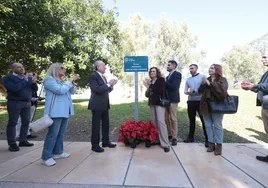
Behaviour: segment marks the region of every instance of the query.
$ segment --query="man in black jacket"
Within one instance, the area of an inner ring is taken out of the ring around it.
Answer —
[[[262,109],[261,114],[264,126],[265,131],[268,135],[268,71],[266,71],[263,75],[261,79],[258,83],[259,84],[254,84],[250,82],[242,82],[241,84],[242,88],[246,90],[250,90],[258,93],[257,96],[257,106],[262,106]],[[266,52],[262,57],[262,59],[263,65],[267,67],[268,65],[268,52]],[[266,156],[256,156],[256,159],[264,162],[268,162],[268,155]]]
[[[171,59],[168,63],[167,67],[167,71],[171,73],[166,77],[166,88],[167,96],[171,103],[169,107],[167,107],[165,116],[166,124],[168,129],[169,137],[171,139],[171,145],[175,146],[176,144],[177,146],[178,125],[177,120],[177,110],[178,104],[180,101],[180,95],[179,90],[181,82],[181,73],[176,71],[177,66],[177,62]]]
[[[107,84],[107,81],[103,74],[104,74],[106,69],[105,65],[106,64],[102,61],[99,60],[94,63],[95,71],[94,73],[89,76],[89,84],[91,91],[91,96],[89,101],[88,110],[89,108],[92,112],[92,133],[91,138],[92,150],[96,152],[103,152],[104,150],[102,147],[107,147],[112,148],[116,147],[116,144],[112,144],[109,139],[109,110],[110,106],[109,99],[109,92],[111,92],[113,88],[113,86],[118,82],[114,79],[110,80]],[[102,120],[102,146],[101,148],[99,145],[100,139],[100,123]]]
[[[24,75],[25,71],[23,65],[20,63],[12,63],[12,69],[13,73],[4,77],[3,81],[4,85],[7,90],[7,109],[9,117],[7,129],[7,139],[10,151],[14,152],[15,151],[19,151],[19,148],[16,143],[15,136],[16,138],[16,126],[19,116],[21,116],[21,121],[22,123],[20,132],[19,147],[28,147],[35,145],[28,142],[27,139],[27,133],[29,126],[30,120],[31,106],[32,90],[36,90],[36,84],[34,84],[36,81],[36,77],[28,76],[28,74]]]

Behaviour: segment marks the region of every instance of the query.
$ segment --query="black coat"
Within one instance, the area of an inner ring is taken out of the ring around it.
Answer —
[[[103,80],[100,75],[96,72],[95,72],[91,74],[88,79],[90,90],[91,88],[91,96],[89,100],[88,109],[92,110],[93,111],[102,111],[110,109],[109,96],[109,92],[112,91],[112,88],[107,86],[107,85]]]
[[[160,105],[160,99],[164,99],[165,97],[165,79],[162,77],[158,78],[155,82],[155,83],[150,85],[148,90],[146,91],[145,96],[149,98],[148,103],[148,105]]]
[[[180,101],[180,92],[179,90],[181,82],[181,77],[182,77],[180,72],[174,71],[170,77],[171,78],[166,77],[166,88],[167,96],[171,103],[179,103]]]

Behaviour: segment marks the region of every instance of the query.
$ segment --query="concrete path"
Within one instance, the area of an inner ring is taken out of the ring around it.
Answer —
[[[34,147],[28,148],[19,148],[22,150],[13,153],[8,151],[6,141],[0,141],[0,188],[20,188],[24,187],[33,188],[56,188],[113,187],[202,187],[225,187],[229,188],[234,187],[268,187],[268,164],[255,160],[255,155],[268,155],[268,144],[263,145],[255,144],[223,144],[223,156],[216,156],[212,153],[207,153],[205,147],[201,144],[194,143],[190,144],[179,143],[177,146],[173,147],[169,153],[165,153],[159,146],[154,146],[150,148],[145,148],[144,144],[140,144],[136,149],[129,148],[120,143],[115,149],[105,149],[105,153],[96,153],[91,151],[90,143],[86,142],[65,142],[65,152],[71,153],[71,157],[66,159],[59,159],[54,167],[46,167],[41,164],[40,155],[41,155],[43,143],[36,141]]]

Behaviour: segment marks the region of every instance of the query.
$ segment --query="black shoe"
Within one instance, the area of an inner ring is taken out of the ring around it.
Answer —
[[[172,147],[173,146],[176,146],[177,144],[177,139],[173,138],[171,142]]]
[[[208,148],[208,141],[205,142],[205,147]]]
[[[256,156],[256,159],[263,162],[268,162],[268,155],[266,156]]]
[[[164,147],[164,152],[169,152],[170,150],[170,148],[168,147]]]
[[[115,148],[117,145],[110,142],[106,143],[102,143],[102,147],[104,147]]]
[[[194,139],[190,137],[189,137],[185,140],[183,141],[186,143],[194,142]]]
[[[93,146],[91,150],[99,153],[104,152],[104,149],[102,147],[98,146],[94,146],[94,148]]]
[[[10,145],[8,149],[10,150],[8,151],[15,152],[20,150],[18,146],[16,145],[18,144],[13,144],[11,145]]]
[[[38,137],[35,135],[27,135],[27,139],[33,139]]]
[[[23,141],[25,142],[20,142],[19,145],[19,147],[31,147],[35,145],[32,143],[27,142],[29,141]]]
[[[172,136],[168,136],[168,139],[171,140],[172,138]]]

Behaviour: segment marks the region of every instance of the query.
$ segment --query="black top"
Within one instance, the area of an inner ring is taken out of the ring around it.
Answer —
[[[148,101],[148,105],[159,105],[160,103],[160,98],[162,99],[166,98],[165,95],[165,79],[162,77],[159,78],[158,77],[154,84],[152,84],[150,85],[148,90],[147,90],[145,95],[149,98]]]

